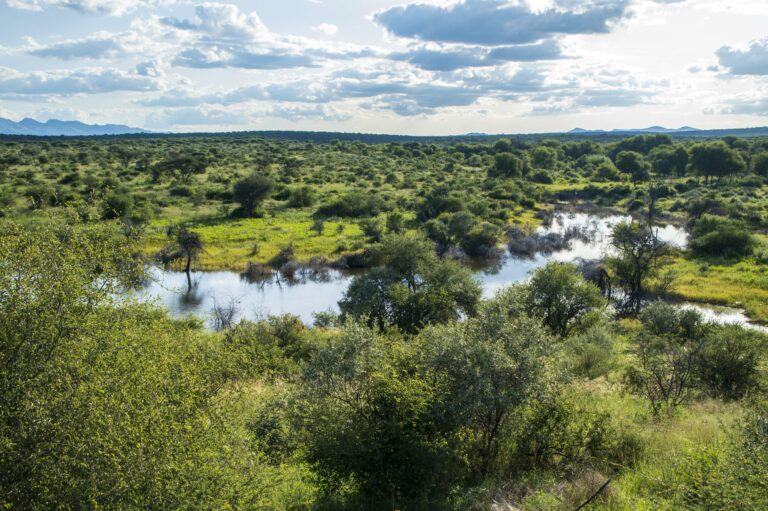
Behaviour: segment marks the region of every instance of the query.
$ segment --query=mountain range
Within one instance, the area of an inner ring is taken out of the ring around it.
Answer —
[[[610,131],[602,130],[587,130],[580,128],[576,128],[568,132],[568,134],[594,134],[617,133],[651,133],[649,134],[667,133],[671,134],[676,133],[687,133],[701,131],[703,131],[696,128],[685,126],[677,129],[671,128],[667,128],[660,126],[651,126],[651,127],[639,129],[614,129]]]
[[[43,123],[30,118],[26,118],[18,122],[0,117],[0,134],[6,135],[37,136],[83,136],[116,135],[149,133],[145,130],[117,124],[95,125],[87,124],[77,121],[64,121],[51,119]]]

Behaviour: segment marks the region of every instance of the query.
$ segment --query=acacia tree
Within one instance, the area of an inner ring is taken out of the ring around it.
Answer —
[[[633,184],[647,180],[649,176],[650,165],[644,158],[642,154],[634,151],[621,151],[616,157],[616,167],[622,172],[630,175]]]
[[[187,276],[188,290],[192,290],[191,268],[192,262],[196,260],[204,248],[204,244],[199,234],[189,230],[184,226],[175,226],[168,229],[168,237],[173,239],[173,246],[165,248],[161,255],[161,259],[164,264],[168,264],[174,261],[184,260],[184,270]]]
[[[614,281],[621,287],[622,295],[619,299],[619,308],[625,312],[635,315],[639,313],[646,290],[647,279],[654,275],[658,268],[658,260],[664,253],[666,249],[666,244],[659,240],[657,235],[650,226],[636,222],[627,223],[623,222],[615,226],[611,235],[611,247],[615,250],[615,255],[609,256],[606,261],[614,276]]]
[[[263,174],[257,172],[236,182],[233,188],[233,199],[240,204],[240,208],[238,212],[241,216],[249,217],[254,215],[257,207],[265,200],[269,197],[274,187],[274,183],[271,178]]]
[[[716,141],[696,144],[691,149],[691,165],[697,174],[704,177],[708,186],[713,176],[719,179],[726,176],[730,176],[744,171],[746,165],[742,156],[738,151],[730,147],[725,142],[721,141]]]
[[[161,161],[156,164],[153,173],[156,179],[163,174],[167,174],[176,175],[183,183],[188,183],[193,175],[205,173],[208,166],[208,161],[203,155],[185,155],[172,157]]]
[[[674,175],[681,176],[685,174],[688,163],[689,157],[688,151],[682,145],[674,146],[663,145],[655,148],[650,152],[649,156],[654,172],[661,175],[670,176]]]
[[[519,157],[512,153],[504,152],[495,155],[494,165],[489,171],[489,175],[493,177],[497,177],[516,178],[524,176],[527,170],[524,161]]]

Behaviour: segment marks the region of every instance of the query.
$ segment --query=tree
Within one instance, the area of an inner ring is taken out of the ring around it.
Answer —
[[[738,325],[718,325],[710,328],[707,334],[706,342],[696,361],[696,372],[699,380],[710,395],[732,400],[740,399],[759,386],[759,367],[761,356],[761,345],[763,340],[758,333],[746,329]]]
[[[475,317],[465,323],[427,327],[416,340],[421,358],[420,365],[432,387],[440,392],[434,411],[435,418],[445,429],[455,431],[468,430],[466,450],[478,472],[485,473],[492,467],[498,455],[502,436],[516,411],[545,393],[545,388],[551,377],[549,359],[555,351],[554,343],[541,326],[534,320],[523,315],[510,314],[509,295],[502,291],[497,297],[483,304]]]
[[[531,150],[531,162],[535,168],[551,170],[557,164],[558,154],[554,148],[543,146],[537,146]]]
[[[420,374],[413,350],[404,340],[394,335],[385,336],[361,325],[348,323],[336,337],[310,361],[301,381],[300,393],[303,410],[297,421],[305,440],[308,461],[315,466],[327,499],[336,503],[336,508],[366,509],[426,509],[436,502],[443,502],[449,490],[462,474],[462,462],[446,439],[452,432],[433,410],[438,388]]]
[[[752,166],[754,173],[763,177],[768,177],[768,151],[764,151],[757,154],[753,157]]]
[[[165,264],[178,260],[184,260],[184,270],[187,277],[188,286],[188,290],[192,290],[191,268],[192,262],[196,260],[205,247],[199,234],[189,230],[184,226],[177,226],[168,229],[168,236],[174,239],[174,243],[171,247],[167,247],[161,254],[161,258]]]
[[[258,173],[254,173],[238,181],[234,184],[233,191],[233,199],[241,205],[238,212],[241,216],[249,217],[253,216],[258,206],[269,197],[274,187],[274,182],[268,176]]]
[[[705,142],[694,145],[691,149],[691,165],[698,175],[703,176],[708,185],[712,177],[720,178],[743,172],[746,166],[741,154],[722,141],[715,141],[711,142]]]
[[[635,184],[641,181],[647,180],[649,176],[650,165],[646,162],[642,154],[632,151],[621,151],[616,157],[616,167],[622,172],[630,175],[632,182]]]
[[[529,283],[525,284],[525,309],[533,317],[540,318],[553,334],[562,338],[567,337],[574,329],[583,327],[590,313],[605,304],[602,294],[594,284],[585,281],[573,264],[564,264],[556,262],[551,262],[535,271]]]
[[[635,222],[629,223],[622,222],[615,226],[611,235],[611,247],[615,250],[615,255],[608,257],[606,262],[612,273],[615,281],[623,291],[620,307],[623,311],[637,315],[640,311],[646,288],[646,281],[655,274],[658,268],[658,259],[666,251],[666,245],[662,242],[648,225]]]
[[[676,408],[688,398],[695,373],[696,360],[705,343],[707,328],[698,312],[691,310],[679,310],[667,303],[657,301],[647,307],[640,316],[643,327],[633,339],[636,346],[637,363],[627,368],[626,379],[629,386],[647,398],[654,414],[659,414],[662,410]]]
[[[289,207],[298,208],[302,208],[312,206],[317,202],[317,195],[314,189],[310,186],[302,186],[291,189],[288,202]]]
[[[156,175],[169,174],[177,175],[182,182],[187,183],[190,181],[192,175],[201,174],[205,173],[208,166],[208,161],[204,156],[195,154],[172,157],[158,162],[155,166],[155,171]]]
[[[652,165],[653,171],[657,174],[668,176],[676,175],[681,177],[685,174],[689,159],[689,155],[686,149],[682,146],[670,146],[664,145],[653,149],[649,155],[649,159]]]
[[[515,178],[522,177],[525,173],[525,165],[522,159],[514,154],[510,153],[500,153],[495,156],[493,167],[489,170],[489,174],[493,177],[498,177]]]
[[[133,210],[134,206],[133,196],[125,191],[110,191],[105,197],[103,207],[102,218],[107,219],[114,219],[125,218],[129,216]]]
[[[423,238],[408,234],[386,236],[374,252],[372,258],[376,267],[365,274],[354,278],[343,298],[339,303],[343,318],[350,318],[362,320],[381,329],[394,325],[407,332],[416,332],[428,324],[447,322],[474,313],[481,294],[480,288],[469,270],[452,261],[442,261],[437,258],[433,245]]]

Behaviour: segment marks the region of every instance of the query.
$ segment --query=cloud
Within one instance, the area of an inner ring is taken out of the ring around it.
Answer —
[[[338,26],[332,24],[324,23],[311,28],[313,31],[321,33],[328,36],[334,36],[338,31]]]
[[[177,54],[173,61],[173,65],[192,68],[220,68],[231,67],[249,69],[258,69],[271,70],[301,67],[318,67],[308,55],[285,53],[273,49],[261,50],[253,50],[235,45],[225,46],[212,45],[205,47],[186,49]]]
[[[328,122],[342,122],[351,119],[352,115],[340,113],[336,110],[330,107],[324,105],[304,106],[288,106],[278,105],[273,107],[264,113],[265,116],[280,118],[295,122],[307,120],[322,120]]]
[[[732,99],[727,100],[719,109],[705,111],[705,113],[714,114],[752,115],[761,116],[768,116],[768,91],[761,91],[756,95],[747,95]]]
[[[305,67],[318,67],[324,60],[348,60],[376,55],[378,52],[370,48],[349,44],[343,44],[300,37],[279,35],[270,31],[255,12],[244,13],[234,4],[207,3],[195,6],[193,19],[181,19],[174,17],[153,17],[146,21],[137,23],[136,30],[150,34],[155,39],[176,41],[178,51],[171,61],[177,66],[193,68],[224,68],[265,69],[269,70]],[[320,25],[327,32],[331,31],[330,25]]]
[[[40,46],[36,45],[32,48],[27,50],[27,53],[38,57],[53,58],[64,60],[89,59],[113,59],[141,49],[137,35],[131,31],[118,34],[106,32],[98,32],[90,36],[80,39],[67,40],[46,46]]]
[[[56,71],[21,73],[8,68],[0,68],[0,94],[8,96],[23,96],[46,95],[68,96],[79,94],[91,94],[121,91],[152,91],[160,89],[157,79],[131,72],[126,72],[114,69],[87,69],[71,71]]]
[[[153,112],[148,115],[145,122],[146,126],[156,128],[163,128],[173,126],[194,126],[217,125],[221,126],[230,125],[241,125],[248,122],[250,117],[241,113],[231,112],[226,110],[204,107],[198,107],[194,108],[183,108]]]
[[[170,5],[177,2],[174,0],[6,0],[7,5],[13,8],[36,11],[40,11],[46,8],[53,7],[61,7],[70,9],[85,14],[104,14],[118,16],[125,14],[141,7],[151,7],[161,5]]]
[[[751,41],[746,48],[735,48],[728,46],[721,47],[716,52],[720,65],[728,70],[730,74],[737,75],[768,75],[768,38],[760,40]]]
[[[235,4],[206,3],[195,6],[195,19],[191,20],[185,19],[181,20],[174,17],[159,18],[163,24],[180,30],[196,32],[217,40],[253,40],[269,36],[269,31],[255,12],[243,14]]]
[[[627,107],[647,103],[656,93],[649,90],[627,89],[619,88],[617,89],[586,90],[575,99],[574,105],[584,107]]]
[[[394,60],[406,61],[424,70],[437,71],[451,71],[471,67],[491,67],[514,61],[522,62],[529,61],[556,60],[563,57],[560,46],[553,39],[534,44],[511,46],[501,46],[490,49],[485,47],[471,46],[417,46],[405,52],[392,53],[389,57]]]
[[[557,1],[554,6],[534,12],[527,4],[512,4],[505,0],[464,0],[450,5],[440,5],[424,3],[415,3],[395,7],[375,13],[373,19],[393,35],[425,41],[495,46],[531,43],[563,34],[588,34],[609,32],[612,24],[626,17],[630,0],[594,0],[585,2]]]

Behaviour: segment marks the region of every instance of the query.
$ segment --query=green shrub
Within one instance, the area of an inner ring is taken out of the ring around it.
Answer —
[[[570,354],[569,361],[571,365],[571,371],[576,375],[592,379],[607,375],[615,367],[613,348],[615,335],[602,325],[597,325],[582,333],[569,339],[568,346]]]
[[[754,237],[742,222],[728,218],[710,215],[705,215],[695,222],[690,234],[691,238],[690,247],[697,255],[732,258],[736,258],[750,255],[756,247],[756,241]]]
[[[759,334],[736,325],[725,325],[715,327],[708,333],[704,347],[697,358],[696,365],[698,379],[704,388],[710,395],[727,399],[740,399],[758,386],[758,370],[760,362],[760,355],[766,344],[763,337]]]

